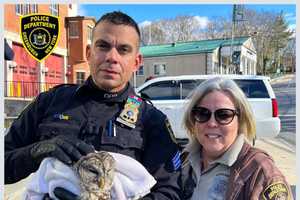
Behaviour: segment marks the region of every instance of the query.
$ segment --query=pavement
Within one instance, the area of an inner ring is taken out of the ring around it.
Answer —
[[[293,144],[287,141],[282,137],[276,137],[278,138],[270,139],[260,139],[256,141],[255,147],[262,149],[272,156],[276,165],[281,171],[285,176],[290,185],[296,185],[297,180],[296,173],[296,148],[295,144]]]
[[[270,139],[258,139],[256,142],[255,147],[262,149],[272,156],[276,166],[277,166],[286,178],[292,189],[294,199],[296,199],[296,185],[297,181],[296,160],[296,152],[295,133],[280,133],[280,136]]]
[[[286,75],[279,76],[270,80],[270,83],[273,84],[281,83],[290,81],[291,79],[295,77],[295,74],[284,74]]]

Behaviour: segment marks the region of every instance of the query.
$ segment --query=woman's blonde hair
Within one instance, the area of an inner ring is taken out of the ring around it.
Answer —
[[[202,83],[192,91],[188,98],[190,99],[183,119],[183,123],[185,128],[187,129],[188,133],[191,137],[191,139],[195,138],[195,120],[192,113],[192,109],[209,93],[213,91],[220,91],[228,93],[232,98],[236,109],[239,113],[238,122],[239,123],[238,134],[244,134],[250,142],[255,138],[256,130],[255,120],[254,119],[251,108],[245,95],[243,92],[233,80],[226,78],[216,77],[207,80]]]

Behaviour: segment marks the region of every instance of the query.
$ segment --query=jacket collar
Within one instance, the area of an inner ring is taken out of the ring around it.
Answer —
[[[130,84],[130,83],[127,84],[125,88],[118,92],[114,93],[105,91],[105,90],[98,88],[92,79],[92,78],[90,75],[87,80],[81,85],[77,88],[76,93],[77,96],[83,97],[87,96],[97,101],[110,102],[122,102],[126,101],[129,95],[133,95],[135,94],[134,90]]]

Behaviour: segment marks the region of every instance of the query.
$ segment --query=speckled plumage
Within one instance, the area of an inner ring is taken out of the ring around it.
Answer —
[[[80,181],[81,194],[80,199],[83,200],[111,200],[111,194],[110,194],[113,183],[114,176],[115,172],[115,161],[113,157],[109,153],[104,151],[102,151],[95,153],[91,153],[81,158],[74,166],[75,171],[79,177]]]

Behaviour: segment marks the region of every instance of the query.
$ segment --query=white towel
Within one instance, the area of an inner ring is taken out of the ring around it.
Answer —
[[[150,192],[150,190],[156,183],[155,179],[149,173],[140,163],[131,157],[116,153],[109,152],[114,158],[116,162],[115,171],[115,175],[112,188],[111,195],[113,200],[135,200],[140,198],[144,196]],[[58,187],[62,187],[70,191],[75,194],[79,195],[80,193],[79,181],[73,170],[68,166],[64,164],[58,160],[54,158],[45,158],[42,162],[39,168],[33,175],[26,188],[25,195],[25,200],[41,200],[46,193],[49,193],[50,197],[54,199],[57,199],[53,193],[54,188]]]

